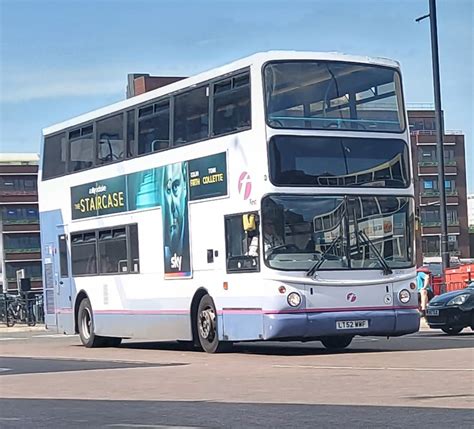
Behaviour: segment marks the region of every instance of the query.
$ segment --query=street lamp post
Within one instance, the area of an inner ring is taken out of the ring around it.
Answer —
[[[433,80],[435,108],[436,135],[437,145],[438,171],[438,185],[440,196],[441,247],[440,247],[443,272],[449,267],[448,234],[447,225],[446,195],[445,188],[444,153],[443,143],[444,128],[441,105],[440,82],[438,47],[436,4],[436,0],[429,0],[429,14],[416,19],[417,22],[429,17],[430,19],[431,41]]]

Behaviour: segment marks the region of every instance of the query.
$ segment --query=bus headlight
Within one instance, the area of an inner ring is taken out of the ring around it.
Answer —
[[[410,299],[410,292],[406,289],[404,289],[399,292],[399,298],[400,302],[404,303],[408,303]]]
[[[301,303],[301,297],[299,293],[295,292],[291,292],[287,297],[287,300],[288,304],[292,307],[298,307]]]

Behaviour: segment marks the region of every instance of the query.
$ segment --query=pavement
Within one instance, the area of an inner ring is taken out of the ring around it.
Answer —
[[[3,335],[10,333],[23,332],[47,332],[47,331],[44,325],[38,325],[31,327],[32,326],[22,325],[16,325],[12,327],[9,327],[4,324],[0,324],[0,336]]]

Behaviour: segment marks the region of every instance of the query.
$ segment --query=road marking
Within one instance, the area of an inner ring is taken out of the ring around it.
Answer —
[[[21,420],[20,418],[6,417],[0,417],[0,421],[17,421]]]
[[[401,367],[365,367],[343,366],[323,366],[301,365],[273,365],[274,368],[282,368],[289,369],[293,368],[304,369],[311,369],[334,370],[357,370],[380,371],[402,371],[429,372],[433,371],[448,372],[473,372],[474,368],[462,368],[458,369],[454,368],[423,368]]]
[[[474,335],[470,334],[459,336],[460,337],[451,336],[445,335],[447,336],[442,336],[439,334],[433,334],[435,335],[425,336],[427,335],[407,336],[402,339],[412,339],[417,340],[421,339],[432,340],[436,339],[439,340],[466,340],[473,341],[474,339]]]
[[[155,425],[135,424],[109,424],[108,427],[116,427],[137,428],[147,428],[168,429],[202,429],[202,427],[188,426],[179,426],[159,425]]]
[[[1,339],[0,337],[0,341],[4,341],[19,340],[24,340],[29,338],[26,337],[2,337]]]
[[[36,338],[69,338],[77,336],[75,335],[54,334],[37,334],[39,335],[34,335],[31,337]]]
[[[11,368],[0,368],[0,372],[4,372],[11,371]]]

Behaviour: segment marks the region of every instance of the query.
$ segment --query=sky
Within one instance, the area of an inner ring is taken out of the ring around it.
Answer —
[[[417,24],[414,19],[428,13],[428,0],[173,0],[0,0],[0,152],[39,152],[42,128],[92,110],[124,99],[128,73],[190,76],[256,52],[274,49],[322,51],[335,51],[353,54],[387,57],[400,61],[404,80],[405,98],[408,103],[433,103],[433,94],[429,19]],[[466,137],[469,192],[474,192],[474,109],[473,104],[474,0],[437,0],[442,107],[445,111],[445,130],[462,130]]]

